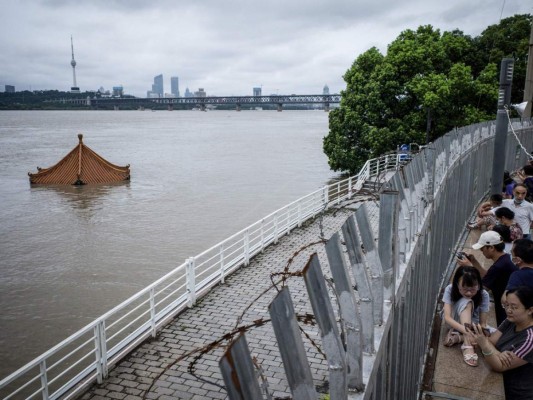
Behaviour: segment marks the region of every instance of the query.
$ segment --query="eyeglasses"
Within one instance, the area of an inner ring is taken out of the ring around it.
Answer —
[[[520,306],[514,305],[508,305],[502,304],[502,308],[507,311],[516,311],[520,309]]]
[[[479,286],[475,285],[477,286],[469,287],[460,287],[460,290],[464,292],[470,292],[468,293],[477,292],[479,290]]]

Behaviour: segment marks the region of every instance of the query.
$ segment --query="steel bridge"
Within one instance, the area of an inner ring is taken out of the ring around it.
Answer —
[[[279,95],[257,96],[221,96],[199,97],[156,98],[139,98],[135,97],[127,98],[102,97],[98,98],[76,99],[78,101],[95,108],[107,106],[112,106],[118,109],[120,105],[131,104],[137,104],[141,106],[148,104],[166,104],[171,111],[174,105],[192,105],[204,111],[207,105],[235,105],[237,111],[240,111],[242,105],[258,105],[273,104],[277,105],[278,112],[282,110],[284,104],[323,104],[325,110],[329,110],[330,103],[340,103],[341,94],[316,94],[314,95]]]

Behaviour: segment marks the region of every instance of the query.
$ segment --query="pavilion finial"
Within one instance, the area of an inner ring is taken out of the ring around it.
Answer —
[[[82,143],[83,134],[78,134],[79,142],[81,145]]]

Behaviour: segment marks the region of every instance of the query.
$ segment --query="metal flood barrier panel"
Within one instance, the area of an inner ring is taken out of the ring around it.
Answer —
[[[411,162],[398,170],[380,190],[378,238],[368,218],[367,204],[363,203],[325,245],[329,267],[321,266],[315,252],[304,269],[303,274],[314,316],[320,331],[322,349],[327,357],[329,373],[329,394],[331,399],[352,398],[374,400],[419,399],[435,312],[441,288],[449,273],[448,268],[469,220],[479,204],[489,193],[494,153],[494,123],[483,123],[462,128],[449,133],[423,149]],[[268,307],[293,399],[318,399],[312,380],[288,287],[284,287]],[[236,365],[250,366],[251,355],[240,339],[231,345],[220,363],[230,399],[264,398],[257,391],[250,368],[241,373]],[[505,169],[512,171],[526,164],[529,159],[523,149],[533,149],[533,128],[530,121],[513,122],[515,134],[510,132],[507,139]],[[249,397],[242,388],[248,384],[256,390]],[[334,284],[327,288],[325,275],[330,273]]]

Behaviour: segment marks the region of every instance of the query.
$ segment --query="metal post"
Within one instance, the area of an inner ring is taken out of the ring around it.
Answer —
[[[241,334],[229,347],[220,361],[219,365],[230,400],[261,400],[263,399],[259,385],[255,375],[254,365],[251,358],[249,349],[244,334]]]
[[[261,252],[263,252],[265,247],[264,227],[264,221],[265,223],[264,217],[261,221],[260,233],[261,241]]]
[[[186,271],[187,283],[187,287],[188,307],[192,307],[195,304],[196,300],[195,274],[195,264],[194,257],[192,257],[187,260]]]
[[[381,325],[383,321],[384,292],[383,281],[383,272],[381,263],[377,249],[375,247],[375,242],[370,225],[366,208],[366,203],[363,203],[355,213],[360,233],[363,246],[365,250],[365,257],[370,268],[371,274],[371,283],[373,299],[374,313],[374,324]]]
[[[314,384],[313,379],[298,325],[296,320],[294,308],[288,287],[284,287],[273,300],[269,306],[269,311],[274,331],[282,359],[288,383],[294,400],[308,400],[317,399],[317,395]]]
[[[41,385],[42,400],[48,400],[49,398],[48,382],[47,375],[46,362],[44,359],[39,365],[40,369]]]
[[[329,295],[319,262],[317,254],[315,252],[310,258],[303,270],[303,275],[312,308],[321,333],[323,348],[327,358],[329,367],[329,377],[330,399],[346,400],[347,396],[347,384],[345,352],[340,337]]]
[[[277,244],[279,236],[278,227],[278,215],[277,212],[274,216],[274,244]]]
[[[508,123],[506,107],[510,106],[512,81],[514,64],[514,59],[510,58],[504,58],[501,63],[499,91],[498,98],[498,106],[496,122],[496,127],[494,143],[494,152],[492,169],[491,190],[491,194],[501,193],[503,184],[503,176],[505,168],[506,148],[506,140],[508,129]]]
[[[384,284],[389,290],[391,287],[391,283],[395,281],[394,277],[398,266],[398,260],[396,256],[398,245],[398,227],[399,205],[399,195],[397,191],[387,191],[380,194],[380,203],[379,230],[378,235],[379,239],[378,244],[378,253],[382,264],[384,275]],[[394,288],[393,286],[390,295],[394,295]]]
[[[356,303],[354,291],[347,270],[341,248],[341,244],[339,234],[335,233],[328,241],[326,245],[326,250],[329,264],[339,301],[341,321],[345,328],[346,335],[344,340],[345,344],[346,352],[347,374],[348,388],[362,391],[364,387],[362,375],[363,363],[362,348],[363,350],[362,327],[361,318]]]
[[[522,118],[530,118],[532,109],[533,97],[533,24],[531,28],[529,43],[528,60],[526,71],[526,76],[524,88],[524,92],[523,101],[528,103],[527,104],[524,111],[522,114]]]
[[[221,245],[219,250],[219,254],[220,272],[220,282],[223,283],[225,282],[225,273],[224,254],[224,249],[223,245]]]
[[[156,338],[156,322],[155,301],[155,289],[152,287],[150,290],[150,317],[151,325],[152,337]]]
[[[324,200],[323,201],[324,209],[326,209],[328,208],[329,196],[329,186],[325,185],[323,189],[323,196]]]
[[[249,241],[249,231],[248,228],[245,232],[243,240],[244,240],[244,259],[245,257],[244,264],[246,266],[248,266],[250,262],[250,258]]]
[[[361,319],[363,334],[363,350],[370,355],[374,352],[374,327],[373,304],[373,298],[366,270],[365,260],[357,234],[354,216],[353,215],[346,220],[342,227],[342,231],[345,241],[353,273],[356,283],[357,291],[359,295]]]
[[[302,208],[301,201],[299,201],[297,206],[298,222],[298,227],[301,227],[302,223]]]
[[[103,379],[107,377],[108,372],[107,361],[107,348],[106,343],[105,322],[100,320],[94,328],[95,352],[96,363],[97,377],[97,382],[102,383]]]

